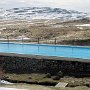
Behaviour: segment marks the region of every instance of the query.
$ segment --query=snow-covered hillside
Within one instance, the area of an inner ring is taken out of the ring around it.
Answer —
[[[36,19],[54,19],[69,20],[76,19],[80,19],[84,18],[89,17],[89,14],[76,11],[63,9],[59,8],[55,8],[45,7],[24,7],[22,8],[15,8],[4,10],[6,9],[0,9],[0,19],[8,20],[19,19],[25,19],[29,20]]]

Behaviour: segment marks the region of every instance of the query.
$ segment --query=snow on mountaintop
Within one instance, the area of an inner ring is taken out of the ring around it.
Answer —
[[[0,9],[0,19],[8,20],[21,19],[31,20],[34,19],[54,19],[69,20],[73,20],[85,18],[89,17],[89,14],[76,11],[63,9],[59,8],[55,8],[45,7],[23,7],[21,8],[15,8],[4,10],[6,9]]]

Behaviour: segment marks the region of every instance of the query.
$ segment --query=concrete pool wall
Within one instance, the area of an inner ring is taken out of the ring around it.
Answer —
[[[7,73],[48,73],[55,74],[60,71],[61,71],[65,74],[64,75],[81,76],[90,76],[90,60],[80,59],[67,58],[59,57],[54,57],[44,56],[30,55],[14,54],[0,53],[0,66],[1,66],[5,69]]]

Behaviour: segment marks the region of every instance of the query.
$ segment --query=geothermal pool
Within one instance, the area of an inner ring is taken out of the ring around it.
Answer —
[[[23,44],[9,43],[0,43],[0,53],[9,53],[22,54],[35,55],[50,56],[64,57],[69,58],[77,58],[86,59],[90,59],[90,47],[86,47],[74,46],[68,46],[58,45],[54,45],[40,44]]]

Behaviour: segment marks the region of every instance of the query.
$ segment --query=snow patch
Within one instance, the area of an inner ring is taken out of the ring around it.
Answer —
[[[2,80],[1,80],[0,79],[0,84],[14,84],[9,82],[8,81]]]
[[[29,90],[27,89],[22,89],[10,88],[0,87],[0,90]]]
[[[76,26],[85,27],[86,26],[90,27],[90,24],[82,24],[80,25],[74,25]]]

